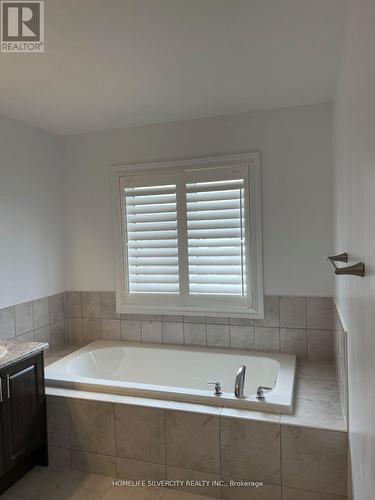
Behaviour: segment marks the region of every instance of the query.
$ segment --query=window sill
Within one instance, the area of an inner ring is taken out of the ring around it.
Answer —
[[[212,317],[225,317],[238,318],[263,319],[263,303],[258,310],[251,308],[243,308],[235,307],[229,308],[215,307],[205,308],[189,306],[190,307],[172,306],[167,306],[163,305],[157,306],[142,305],[122,304],[117,304],[117,312],[123,314],[150,314],[173,315],[193,316]]]

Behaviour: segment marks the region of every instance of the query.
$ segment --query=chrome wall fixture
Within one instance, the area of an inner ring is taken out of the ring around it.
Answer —
[[[328,257],[328,261],[330,262],[334,269],[336,275],[352,275],[362,277],[364,277],[365,273],[365,266],[363,262],[359,262],[350,266],[342,267],[338,267],[335,262],[341,262],[348,263],[348,254],[349,253],[345,252],[340,254],[333,256]]]

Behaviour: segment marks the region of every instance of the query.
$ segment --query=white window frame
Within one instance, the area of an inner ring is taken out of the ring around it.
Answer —
[[[222,316],[259,319],[263,318],[263,284],[261,204],[260,153],[251,153],[175,161],[117,165],[111,166],[114,253],[115,267],[116,307],[118,313],[145,314],[166,314],[208,316]],[[238,306],[233,303],[207,300],[204,305],[193,304],[183,305],[174,303],[173,299],[167,302],[161,297],[154,296],[154,300],[144,302],[136,300],[128,302],[126,261],[127,252],[124,246],[124,230],[122,214],[122,178],[131,175],[152,175],[164,173],[171,173],[220,167],[233,168],[244,167],[248,168],[248,195],[245,200],[248,211],[250,208],[249,226],[246,230],[246,249],[248,257],[246,269],[247,273],[248,299],[245,305]]]

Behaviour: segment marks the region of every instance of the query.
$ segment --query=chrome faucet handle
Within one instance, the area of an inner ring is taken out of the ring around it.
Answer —
[[[221,384],[220,382],[210,381],[207,383],[210,385],[214,385],[214,393],[217,397],[218,396],[222,395]]]
[[[272,390],[272,388],[271,387],[259,386],[257,388],[256,399],[261,401],[265,400],[265,398],[263,390]]]

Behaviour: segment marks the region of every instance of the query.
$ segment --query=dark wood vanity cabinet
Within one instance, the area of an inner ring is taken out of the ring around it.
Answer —
[[[46,406],[43,353],[38,354],[6,367],[0,370],[1,389],[0,406],[0,494],[36,464],[48,465],[46,414]]]

